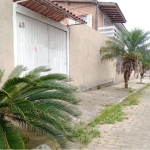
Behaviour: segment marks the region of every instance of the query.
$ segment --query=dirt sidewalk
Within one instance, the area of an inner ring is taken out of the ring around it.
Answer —
[[[104,107],[104,106],[119,102],[122,99],[130,94],[131,94],[130,90],[124,89],[124,82],[119,84],[107,87],[97,90],[98,89],[94,90],[77,93],[77,97],[82,100],[81,101],[80,105],[78,107],[80,110],[82,114],[80,118],[83,122],[90,122],[88,121],[92,119],[98,114],[99,114]],[[148,77],[144,77],[146,78],[143,78],[143,84],[139,84],[139,79],[134,79],[129,81],[129,88],[130,86],[132,90],[135,91],[143,87],[147,84],[150,83],[150,79]]]

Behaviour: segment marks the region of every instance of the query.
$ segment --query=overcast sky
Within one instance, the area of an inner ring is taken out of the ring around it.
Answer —
[[[130,30],[136,27],[138,27],[144,29],[146,31],[150,31],[150,0],[100,0],[98,1],[109,2],[116,2],[119,6],[123,13],[127,21],[128,22],[124,24],[127,29]]]

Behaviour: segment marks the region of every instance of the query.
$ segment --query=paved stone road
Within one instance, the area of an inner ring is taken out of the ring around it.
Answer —
[[[128,106],[123,109],[126,114],[128,118],[121,122],[115,124],[107,125],[99,125],[96,127],[100,130],[101,134],[101,136],[102,137],[93,139],[93,140],[87,147],[87,149],[150,149],[150,87],[142,92],[142,95],[140,99],[140,103],[138,105],[132,106]]]

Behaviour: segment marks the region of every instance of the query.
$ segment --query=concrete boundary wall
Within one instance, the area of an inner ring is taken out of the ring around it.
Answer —
[[[113,61],[105,61],[101,62],[100,55],[100,49],[104,44],[106,39],[108,38],[104,35],[85,25],[72,25],[74,26],[70,26],[70,55],[69,53],[70,59],[70,75],[72,79],[71,84],[77,86],[81,92],[82,91],[87,90],[87,89],[92,88],[100,84],[104,85],[106,82],[106,85],[117,83],[121,82],[123,79],[123,75],[117,75],[116,70],[116,63]]]
[[[3,78],[3,83],[5,79],[6,80],[7,77],[14,67],[14,58],[13,41],[13,4],[12,0],[1,0],[0,3],[0,36],[0,69],[3,70],[5,69],[4,77]]]

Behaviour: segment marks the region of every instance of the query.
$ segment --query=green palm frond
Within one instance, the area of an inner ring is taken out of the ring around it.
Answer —
[[[112,54],[114,53],[108,53],[110,54],[106,54],[102,56],[101,61],[106,60],[114,60],[116,56],[117,55]]]
[[[44,75],[46,76],[42,76],[37,80],[44,80],[42,81],[47,80],[59,80],[60,81],[68,79],[68,76],[64,74],[52,73],[53,74]]]
[[[143,53],[144,50],[144,52],[148,52],[149,49],[150,51],[150,43],[147,43],[143,45],[138,47],[137,50],[137,52],[139,52]]]
[[[46,67],[38,67],[31,71],[23,77],[17,77],[21,72],[21,68],[20,70],[15,68],[19,73],[14,73],[14,78],[9,79],[5,82],[0,91],[0,119],[7,118],[11,121],[15,122],[21,126],[26,128],[30,131],[34,132],[41,133],[50,137],[59,143],[63,148],[65,145],[65,141],[74,139],[74,131],[70,124],[70,120],[74,117],[78,117],[80,112],[73,106],[79,102],[74,95],[75,88],[68,84],[67,84],[69,77],[63,74],[56,74],[58,73],[49,74],[50,69]],[[43,74],[48,73],[47,76]],[[11,145],[10,148],[14,148]]]
[[[1,71],[3,70],[0,70],[0,84],[2,79],[2,78],[4,74],[4,71],[6,70]]]
[[[11,73],[8,78],[9,79],[11,79],[16,78],[20,76],[22,72],[27,70],[27,68],[21,65],[19,65],[16,67],[15,68]]]
[[[14,78],[6,81],[2,88],[2,89],[7,91],[10,87],[19,85],[23,83],[26,83],[33,86],[36,86],[36,83],[32,82],[30,79],[26,78],[21,78],[17,77],[19,78]]]
[[[108,42],[107,40],[105,44],[107,44],[101,48],[100,51],[100,55],[102,55],[102,60],[106,59],[111,60],[109,59],[114,59],[119,56],[127,53],[124,48],[122,44],[116,40],[108,40]]]
[[[38,93],[35,95],[30,95],[26,98],[28,98],[28,100],[33,101],[43,99],[50,99],[48,98],[55,99],[59,99],[65,101],[66,101],[73,104],[77,104],[78,102],[74,96],[72,94],[68,93],[67,94],[63,92],[59,91],[55,91],[51,90],[53,91],[48,91],[40,93]]]
[[[74,135],[71,133],[73,133],[73,129],[69,126],[68,125],[68,124],[63,116],[55,116],[57,115],[55,113],[51,111],[49,112],[44,110],[38,109],[38,111],[39,115],[35,115],[33,111],[31,112],[27,111],[25,115],[29,117],[27,118],[31,118],[29,122],[31,123],[25,127],[27,127],[29,131],[35,132],[40,135],[45,135],[49,136],[55,140],[63,147],[65,146],[65,141],[70,140],[72,139]],[[24,120],[19,120],[24,123],[26,123],[22,121]],[[58,115],[60,114],[58,113],[57,113]],[[53,115],[54,113],[55,115]]]
[[[150,36],[149,37],[150,32],[145,32],[145,31],[141,29],[135,28],[135,29],[131,31],[132,38],[131,42],[132,44],[132,48],[133,46],[135,50],[138,46],[142,46],[144,44],[145,46],[145,43],[149,40]]]
[[[144,55],[143,53],[143,58],[142,63],[143,69],[148,70],[150,69],[150,54]]]
[[[120,34],[120,40],[110,40],[106,41],[105,45],[100,49],[100,54],[102,54],[101,60],[102,60],[118,59],[119,57],[119,61],[117,61],[116,66],[117,72],[119,73],[123,73],[127,71],[128,69],[129,73],[129,74],[134,70],[137,72],[141,72],[141,63],[138,61],[140,61],[144,64],[142,65],[148,66],[148,60],[150,60],[149,53],[148,55],[148,51],[150,48],[150,41],[149,43],[150,36],[150,32],[146,32],[141,29],[136,28],[130,31],[125,31]]]
[[[69,85],[64,83],[65,82],[60,82],[52,80],[47,80],[49,81],[45,80],[43,82],[38,84],[38,88],[46,88],[48,90],[58,90],[62,91],[66,93],[73,93],[71,92],[75,91],[76,88],[71,86],[67,86]]]
[[[32,70],[28,73],[27,72],[26,76],[29,75],[33,75],[38,76],[43,72],[47,72],[51,70],[49,67],[45,66],[42,66],[38,67]]]
[[[124,50],[126,50],[127,52],[129,51],[127,50],[132,48],[132,45],[130,41],[131,41],[131,39],[130,32],[126,31],[123,31],[120,35],[120,40],[123,46]],[[126,49],[125,48],[126,46]]]
[[[128,54],[127,54],[120,56],[124,59],[129,59],[138,60],[142,60],[143,58],[141,54],[142,53],[132,52],[132,51]]]
[[[0,90],[0,97],[5,97],[10,98],[9,94],[4,90]]]
[[[2,126],[0,124],[0,140],[1,138],[0,143],[0,149],[10,149],[9,145],[7,141],[7,139],[3,130]]]
[[[35,105],[37,106],[35,107],[42,109],[42,110],[51,111],[53,110],[54,112],[55,108],[57,109],[55,110],[61,110],[68,113],[69,114],[75,117],[79,116],[80,114],[78,110],[77,112],[77,108],[76,110],[73,105],[70,104],[68,108],[68,103],[65,102],[60,100],[57,101],[53,99],[45,99],[43,100],[38,101]],[[54,110],[53,109],[54,107]]]
[[[12,124],[8,121],[6,121],[0,118],[0,149],[24,149],[25,147],[23,141],[21,137],[18,129]]]
[[[68,140],[66,135],[65,132],[61,132],[59,131],[63,131],[61,127],[60,129],[58,128],[54,128],[56,127],[51,124],[53,123],[48,124],[47,125],[44,121],[44,118],[43,121],[43,122],[39,122],[35,120],[32,120],[33,127],[30,127],[30,129],[33,133],[33,131],[37,133],[42,136],[43,135],[50,137],[50,138],[60,144],[61,147],[65,148],[65,144],[63,143],[66,143]],[[64,128],[66,128],[65,125]],[[71,140],[70,138],[69,140]],[[58,126],[58,123],[57,124]]]

